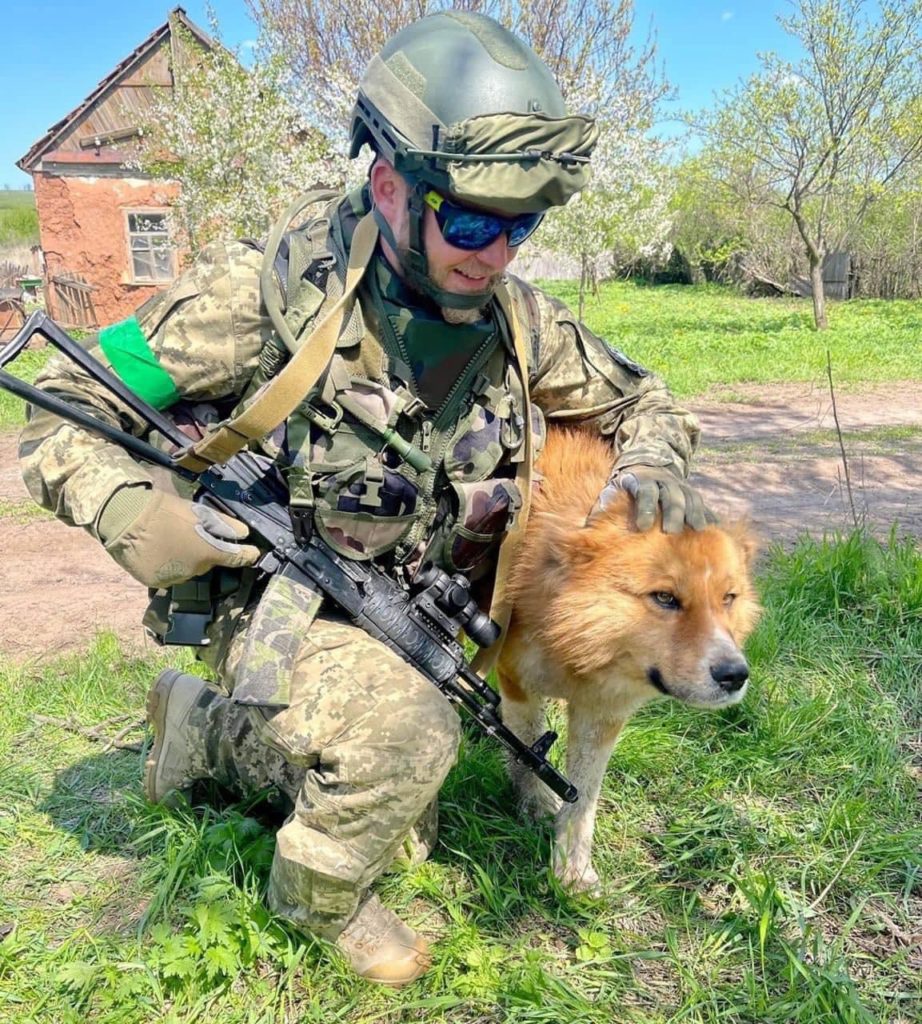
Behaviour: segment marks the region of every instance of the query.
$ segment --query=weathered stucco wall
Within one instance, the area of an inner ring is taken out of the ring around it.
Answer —
[[[163,285],[137,284],[132,281],[125,210],[163,209],[178,192],[178,185],[141,179],[73,176],[57,176],[40,171],[33,176],[42,247],[49,277],[64,270],[79,274],[94,287],[92,299],[100,326],[124,318],[151,295],[162,289]],[[176,268],[180,265],[181,254],[177,254]]]

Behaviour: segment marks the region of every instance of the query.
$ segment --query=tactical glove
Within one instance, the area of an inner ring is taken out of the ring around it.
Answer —
[[[717,520],[706,507],[699,492],[667,467],[656,467],[641,465],[632,465],[621,468],[616,467],[608,483],[601,493],[590,515],[590,520],[597,510],[604,510],[620,491],[627,492],[634,499],[637,529],[641,531],[649,530],[654,525],[658,506],[662,511],[662,530],[666,533],[680,533],[686,524],[696,531]]]
[[[166,490],[133,486],[120,488],[107,502],[99,518],[98,531],[113,559],[136,579],[151,588],[165,588],[202,574],[216,566],[240,567],[252,564],[260,557],[260,552],[255,546],[237,543],[248,535],[248,528],[242,523],[205,505],[194,503]]]

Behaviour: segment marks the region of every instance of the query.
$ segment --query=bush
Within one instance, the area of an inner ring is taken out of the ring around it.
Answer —
[[[0,246],[17,246],[37,244],[39,240],[38,217],[31,194],[10,192],[5,198],[0,198]],[[19,199],[24,196],[25,200]]]

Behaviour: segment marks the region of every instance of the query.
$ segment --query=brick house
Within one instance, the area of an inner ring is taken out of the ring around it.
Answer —
[[[151,179],[126,165],[141,140],[143,120],[155,94],[174,88],[175,74],[203,48],[212,49],[216,44],[177,6],[163,23],[101,81],[90,95],[41,137],[16,164],[32,176],[45,267],[46,299],[53,315],[68,323],[94,326],[124,318],[149,296],[162,289],[177,274],[179,255],[170,239],[169,202],[177,193],[178,183]]]

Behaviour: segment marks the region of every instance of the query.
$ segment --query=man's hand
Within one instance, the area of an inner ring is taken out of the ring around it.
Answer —
[[[202,574],[215,566],[240,567],[253,564],[261,555],[255,546],[237,543],[247,537],[248,529],[244,524],[207,506],[195,503],[164,490],[133,486],[120,489],[109,499],[99,519],[99,532],[110,555],[137,580],[149,587],[164,588]]]
[[[701,529],[716,520],[707,509],[699,492],[668,468],[633,465],[620,469],[615,469],[608,483],[601,493],[590,515],[590,519],[599,511],[603,511],[622,490],[634,499],[637,529],[644,532],[654,525],[658,508],[662,509],[662,530],[666,533],[680,533],[686,524],[693,529]]]

